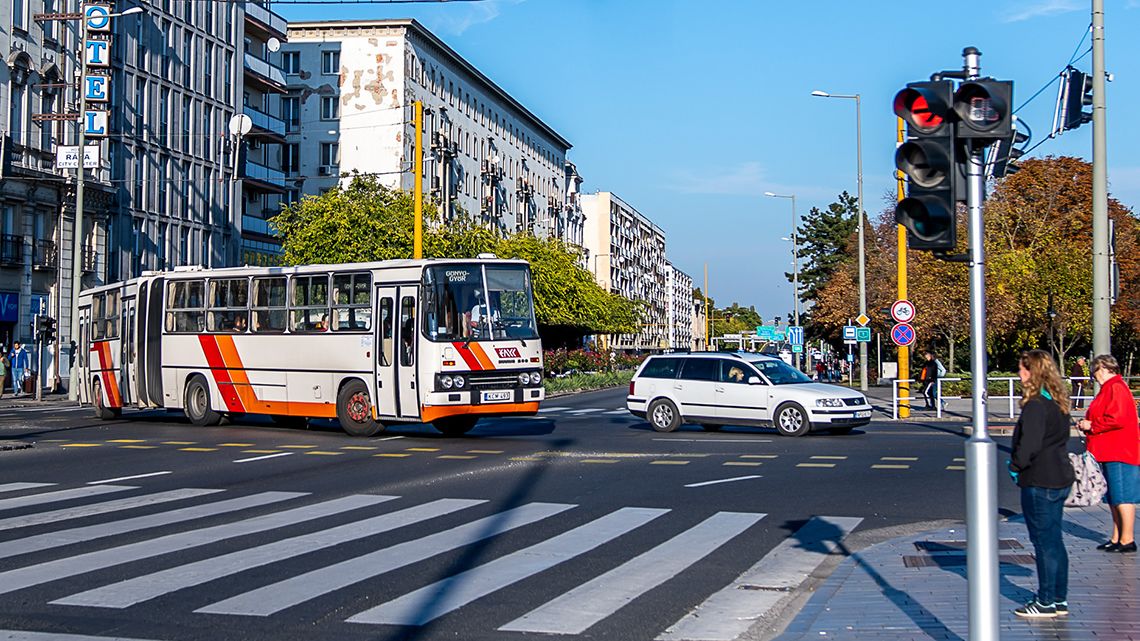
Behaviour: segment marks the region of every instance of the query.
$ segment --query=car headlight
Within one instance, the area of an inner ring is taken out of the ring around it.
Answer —
[[[836,398],[823,398],[821,399],[816,399],[815,404],[818,407],[843,407],[843,400]]]
[[[440,377],[440,382],[441,386],[445,389],[451,389],[454,384],[453,377],[446,375]]]
[[[538,385],[541,383],[542,377],[541,372],[532,372],[530,375],[530,381],[532,385]]]
[[[523,372],[518,375],[519,384],[522,386],[526,386],[530,380],[530,374],[527,372]]]
[[[458,389],[462,388],[465,384],[465,380],[463,376],[457,375],[452,378],[454,387]]]

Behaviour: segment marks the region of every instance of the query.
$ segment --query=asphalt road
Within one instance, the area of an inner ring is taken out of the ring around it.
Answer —
[[[829,568],[827,551],[848,551],[899,532],[965,516],[962,424],[874,423],[842,437],[823,433],[790,440],[765,429],[728,428],[713,434],[691,425],[664,435],[624,412],[624,388],[547,400],[539,417],[483,422],[464,438],[445,438],[426,425],[394,427],[372,439],[351,439],[326,422],[292,430],[254,419],[216,428],[195,428],[179,415],[151,411],[104,423],[72,408],[0,410],[0,438],[35,446],[0,452],[0,639],[7,630],[177,641],[196,639],[574,639],[629,640],[737,637],[758,615],[769,629],[788,613],[786,605]],[[1015,488],[1003,478],[999,484],[1002,509],[1017,512]],[[1003,457],[1009,440],[998,439]]]

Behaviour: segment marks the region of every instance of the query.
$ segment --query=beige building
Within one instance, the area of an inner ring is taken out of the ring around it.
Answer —
[[[675,350],[688,350],[692,348],[693,338],[694,303],[693,296],[693,281],[691,277],[671,263],[667,263],[667,300],[666,304],[669,348]]]

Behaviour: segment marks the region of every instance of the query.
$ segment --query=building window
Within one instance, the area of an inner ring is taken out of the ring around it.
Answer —
[[[179,147],[184,151],[189,151],[190,147],[189,142],[191,135],[191,99],[184,96],[182,108],[182,131],[183,135]]]
[[[184,227],[181,231],[179,249],[179,256],[182,265],[189,265],[190,263],[189,251],[190,243],[190,229]]]
[[[285,97],[281,99],[281,118],[285,121],[286,131],[294,131],[299,128],[300,118],[300,101],[299,97]]]
[[[169,145],[168,132],[170,90],[164,87],[161,91],[160,96],[159,116],[160,120],[160,128],[159,133],[160,139],[163,144]]]
[[[340,71],[340,51],[324,51],[322,54],[322,74],[327,75],[337,75]]]
[[[145,25],[146,21],[141,19],[137,21],[136,37],[135,64],[140,70],[146,70],[147,66],[146,61],[146,32]]]
[[[322,168],[326,168],[330,171],[336,169],[339,165],[339,143],[321,143],[320,150],[320,163]]]
[[[45,39],[55,39],[55,21],[51,20],[44,20],[40,22],[42,27],[43,33]],[[55,13],[55,0],[43,0],[43,13],[48,14]]]
[[[214,43],[207,43],[205,49],[205,55],[203,61],[203,77],[205,84],[204,91],[208,96],[213,94],[212,90],[215,86],[213,77],[214,67],[213,63],[214,59]],[[209,6],[212,6],[212,3],[205,3]]]
[[[289,51],[282,54],[282,63],[283,69],[286,74],[291,74],[295,75],[300,73],[300,51]]]
[[[321,107],[320,116],[322,120],[334,120],[339,118],[339,99],[335,96],[321,96]]]
[[[167,254],[167,242],[168,224],[164,222],[159,223],[157,246],[156,247],[156,269],[160,270],[164,270],[167,264],[166,260]]]
[[[13,141],[20,144],[24,143],[24,124],[23,115],[25,99],[25,86],[21,84],[12,83],[10,90],[10,117],[9,122]]]
[[[295,143],[282,145],[282,170],[289,174],[295,175],[300,173],[299,150],[299,144]]]
[[[26,30],[26,0],[13,0],[12,9],[12,25],[14,29]]]
[[[184,35],[182,63],[183,67],[183,83],[188,89],[192,84],[191,61],[193,58],[193,52],[194,36],[188,30]],[[192,2],[187,2],[186,7],[192,6]]]
[[[232,92],[233,56],[232,52],[227,51],[225,55],[225,67],[223,71],[224,83],[224,103],[230,104]],[[232,6],[226,9],[227,19],[227,30],[233,27],[228,23],[233,10]]]

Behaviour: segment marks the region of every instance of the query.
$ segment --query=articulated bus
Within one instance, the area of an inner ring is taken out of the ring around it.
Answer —
[[[118,418],[124,408],[182,409],[194,425],[216,425],[227,415],[266,414],[283,424],[302,424],[310,418],[336,419],[351,436],[372,436],[393,423],[430,423],[448,436],[467,433],[480,418],[536,414],[543,397],[541,344],[535,323],[531,274],[526,261],[499,259],[487,254],[468,260],[401,260],[353,264],[209,269],[185,267],[163,272],[146,272],[136,279],[83,291],[80,296],[79,355],[80,399],[104,419]]]

